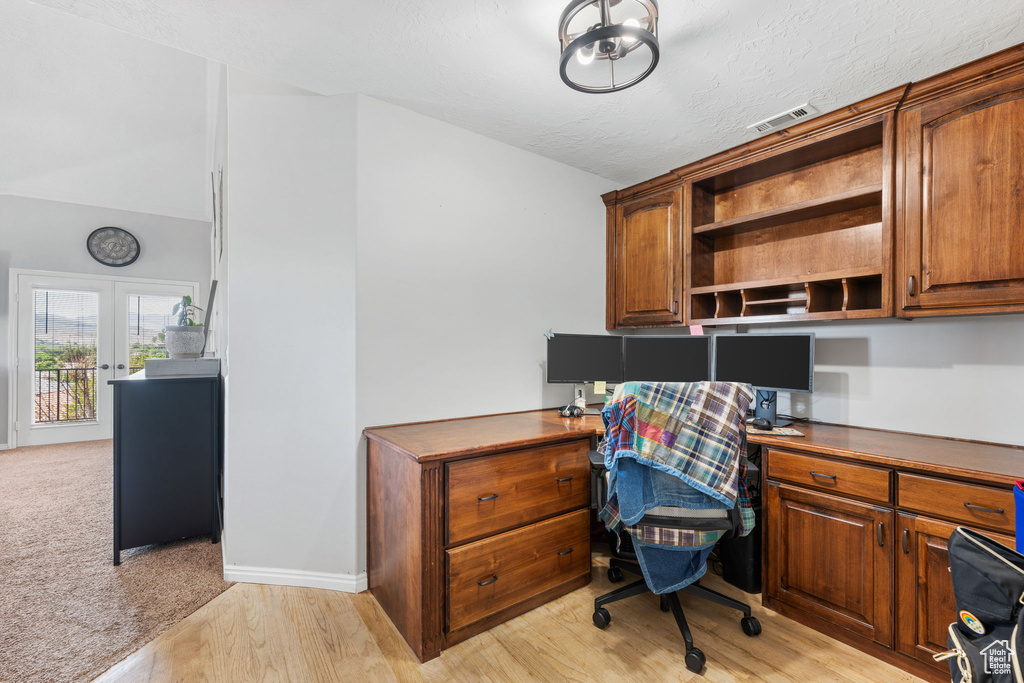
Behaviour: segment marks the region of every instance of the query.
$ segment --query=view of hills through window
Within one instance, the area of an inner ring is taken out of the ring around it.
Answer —
[[[36,289],[33,293],[35,361],[34,385],[35,423],[96,421],[97,360],[100,307],[99,294],[95,292]],[[165,344],[157,337],[165,327],[177,323],[171,311],[181,297],[142,295],[129,295],[127,340],[130,372],[143,369],[146,359],[167,357]]]

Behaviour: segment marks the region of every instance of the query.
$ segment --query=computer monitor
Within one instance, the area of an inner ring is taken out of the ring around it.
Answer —
[[[707,381],[711,378],[711,340],[709,336],[676,336],[625,336],[623,349],[624,381],[685,382]]]
[[[714,335],[714,377],[716,381],[730,381],[751,383],[758,390],[755,402],[755,416],[768,419],[772,424],[776,424],[776,391],[811,393],[813,386],[814,350],[814,333],[797,334],[756,334]]]
[[[590,335],[556,334],[548,339],[547,350],[547,382],[552,383],[570,383],[579,384],[597,381],[622,382],[622,337],[609,335]]]

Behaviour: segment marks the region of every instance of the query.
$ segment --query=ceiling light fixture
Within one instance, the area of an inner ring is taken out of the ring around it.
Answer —
[[[658,9],[656,0],[573,0],[562,13],[559,24],[559,36],[561,45],[560,76],[564,83],[575,90],[590,93],[602,93],[619,91],[636,84],[648,76],[658,64],[660,51],[657,35]]]

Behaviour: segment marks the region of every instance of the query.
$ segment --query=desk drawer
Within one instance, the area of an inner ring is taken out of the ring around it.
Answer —
[[[986,527],[1014,534],[1014,503],[1012,490],[939,479],[911,474],[898,473],[898,503],[901,508],[929,514],[973,527]]]
[[[771,449],[769,453],[767,473],[768,477],[813,488],[882,503],[890,503],[890,470],[858,464],[828,460]]]
[[[590,439],[456,462],[448,465],[448,544],[486,535],[590,504],[590,466],[587,454]]]
[[[448,600],[449,630],[456,630],[570,580],[590,572],[589,510],[579,510],[562,516],[462,546],[448,551]]]

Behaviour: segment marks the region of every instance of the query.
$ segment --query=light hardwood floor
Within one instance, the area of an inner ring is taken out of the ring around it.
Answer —
[[[444,651],[439,658],[421,665],[369,592],[356,595],[313,589],[237,584],[97,679],[103,683],[147,681],[289,682],[470,681],[733,681],[820,681],[862,683],[920,681],[913,676],[759,606],[758,596],[748,596],[712,576],[705,584],[747,600],[762,623],[763,634],[750,639],[741,632],[738,612],[684,595],[682,599],[696,644],[705,652],[708,662],[703,679],[684,668],[682,641],[671,615],[660,611],[656,596],[638,596],[609,606],[613,622],[604,632],[591,623],[594,598],[612,588],[605,575],[606,560],[596,554],[592,584]]]

